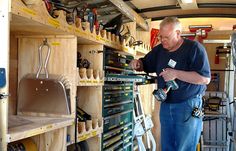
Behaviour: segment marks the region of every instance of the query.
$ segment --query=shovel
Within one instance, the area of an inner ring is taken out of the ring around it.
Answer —
[[[40,45],[38,50],[39,56],[39,65],[38,70],[36,74],[28,74],[21,79],[19,84],[18,101],[18,111],[21,112],[33,112],[40,113],[55,114],[66,115],[70,114],[70,87],[69,89],[70,85],[69,81],[63,76],[61,75],[49,75],[47,68],[48,63],[51,51],[50,46],[47,42],[48,41],[44,39],[43,44]],[[47,47],[47,54],[45,60],[44,64],[43,62],[42,55],[42,51],[43,47]],[[41,74],[42,68],[44,69],[45,73],[45,75]]]

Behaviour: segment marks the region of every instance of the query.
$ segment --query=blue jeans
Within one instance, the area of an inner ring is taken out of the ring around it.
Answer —
[[[202,108],[202,100],[200,95],[197,96],[181,103],[164,103],[166,102],[161,103],[160,115],[161,129],[161,145],[162,151],[196,151],[196,147],[198,143],[200,137],[203,121],[202,123],[202,118],[198,118],[191,116],[194,107]]]

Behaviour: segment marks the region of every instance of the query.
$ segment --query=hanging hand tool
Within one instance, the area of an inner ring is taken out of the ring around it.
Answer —
[[[76,112],[78,120],[78,121],[82,121],[85,122],[87,120],[91,120],[92,119],[91,116],[92,115],[90,115],[83,110],[79,107],[77,105],[76,110]]]
[[[112,32],[110,33],[114,34],[118,36],[122,36],[120,35],[120,31],[123,21],[122,22],[122,17],[123,15],[121,14],[117,16],[116,17],[109,21],[104,25],[103,24],[103,29],[107,30],[107,32]]]
[[[97,35],[99,33],[99,29],[100,27],[98,19],[97,15],[98,17],[97,9],[95,8],[93,8],[92,13],[93,11],[94,18],[94,22],[96,33]]]
[[[99,29],[99,23],[97,17],[97,11],[95,7],[94,9],[91,10],[93,11],[89,12],[88,17],[88,21],[90,24],[90,30],[92,33],[95,25],[95,30],[98,35]]]
[[[88,15],[88,21],[90,24],[90,32],[92,33],[93,32],[94,24],[94,16],[93,12],[89,12]]]

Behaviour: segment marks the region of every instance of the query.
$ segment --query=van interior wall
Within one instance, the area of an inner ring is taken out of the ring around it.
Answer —
[[[225,45],[223,44],[225,43],[204,43],[204,45],[206,49],[208,56],[211,69],[212,70],[225,70],[227,67],[229,57],[225,57],[227,56],[224,54],[220,54],[219,57],[219,64],[216,64],[215,61],[216,51],[216,47]],[[219,73],[220,78],[219,79],[219,89],[217,90],[216,85],[217,83],[212,82],[207,86],[207,90],[209,91],[224,91],[225,81],[225,73],[228,71],[212,71],[212,73]],[[207,40],[229,40],[230,38],[230,32],[226,31],[213,31],[215,32],[210,32],[207,38]]]

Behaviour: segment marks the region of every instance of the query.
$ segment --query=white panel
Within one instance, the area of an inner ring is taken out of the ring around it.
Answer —
[[[164,6],[171,5],[176,5],[176,2],[178,1],[174,0],[145,0],[145,3],[144,0],[132,0],[131,2],[139,9],[149,8],[154,7]]]

